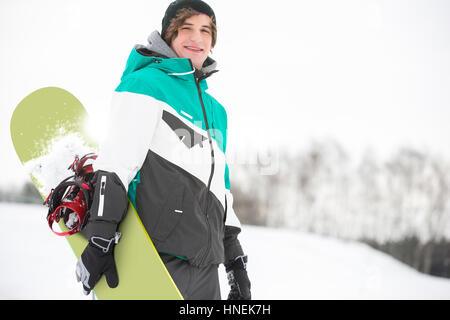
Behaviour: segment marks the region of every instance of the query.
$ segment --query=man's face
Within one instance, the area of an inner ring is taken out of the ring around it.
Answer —
[[[212,40],[211,21],[210,17],[204,14],[189,17],[178,30],[178,34],[172,41],[171,47],[179,58],[187,58],[191,59],[193,64],[196,69],[201,69],[205,60],[206,60],[211,49]]]

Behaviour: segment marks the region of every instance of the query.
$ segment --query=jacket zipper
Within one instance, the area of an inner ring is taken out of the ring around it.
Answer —
[[[209,125],[207,119],[207,115],[203,100],[201,93],[201,90],[197,76],[196,76],[194,72],[194,77],[203,113],[209,143],[211,151],[211,170],[208,182],[204,208],[208,231],[208,238],[207,249],[203,257],[202,257],[200,265],[202,265],[209,253],[211,244],[211,228],[209,220],[209,215],[207,211],[208,205],[209,193],[212,179],[214,174],[215,162],[214,151],[212,142],[212,138],[209,129]],[[190,59],[189,60],[192,70],[195,70]]]

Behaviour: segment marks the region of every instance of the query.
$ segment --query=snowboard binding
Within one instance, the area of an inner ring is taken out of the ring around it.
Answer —
[[[60,236],[64,236],[71,235],[80,231],[86,224],[88,219],[91,202],[91,196],[94,190],[94,185],[90,182],[94,172],[92,164],[85,164],[89,160],[94,160],[98,157],[94,153],[90,153],[80,158],[75,155],[75,159],[68,169],[73,171],[75,174],[63,180],[57,187],[52,190],[43,204],[48,206],[47,222],[50,228],[54,233]],[[63,232],[58,232],[54,230],[52,226],[54,222],[58,222],[63,219],[65,226],[70,230]]]

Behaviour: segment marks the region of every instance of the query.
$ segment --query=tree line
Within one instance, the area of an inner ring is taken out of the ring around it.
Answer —
[[[446,160],[436,155],[411,148],[401,148],[386,159],[380,160],[373,151],[367,150],[359,160],[352,159],[340,144],[332,140],[313,142],[307,147],[294,154],[281,154],[278,158],[278,170],[273,175],[262,175],[258,165],[233,165],[231,170],[232,190],[235,200],[235,209],[243,223],[276,227],[289,228],[347,240],[361,241],[390,254],[422,272],[450,278],[450,165]]]

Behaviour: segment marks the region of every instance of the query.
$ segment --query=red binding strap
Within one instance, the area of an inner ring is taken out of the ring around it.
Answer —
[[[92,164],[86,164],[86,160],[94,160],[98,157],[93,152],[80,158],[76,155],[74,161],[69,167],[76,175],[64,179],[56,188],[52,189],[44,203],[49,209],[47,216],[48,225],[53,232],[60,236],[64,236],[71,235],[80,231],[87,221],[89,210],[89,206],[92,187],[90,184],[89,177],[93,172]],[[62,217],[64,224],[71,230],[63,232],[57,232],[52,227],[54,222],[59,222]]]
[[[66,196],[61,200],[59,204],[53,212],[49,212],[47,218],[50,229],[56,234],[60,236],[64,236],[71,235],[75,233],[80,231],[83,221],[86,215],[87,203],[85,197],[85,192],[82,186],[81,190],[76,190],[76,188],[79,188],[79,184],[73,182],[73,184]],[[52,226],[54,222],[59,222],[62,217],[65,223],[74,213],[79,221],[69,231],[63,232],[58,232],[54,230]],[[86,184],[80,184],[87,187],[90,189]],[[75,191],[78,193],[74,196]]]

